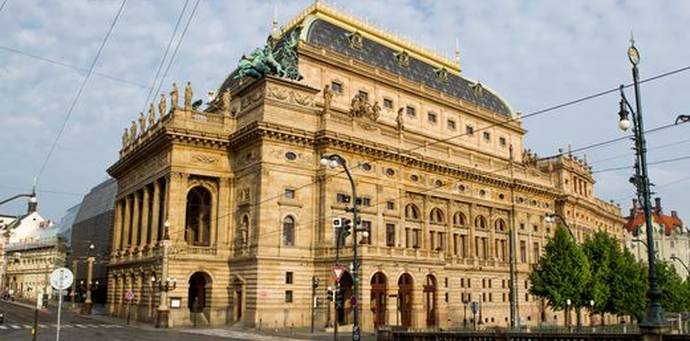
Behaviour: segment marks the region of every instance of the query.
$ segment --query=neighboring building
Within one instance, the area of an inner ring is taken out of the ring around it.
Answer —
[[[658,259],[667,261],[673,264],[677,272],[682,278],[686,278],[689,274],[685,266],[690,266],[690,232],[678,216],[675,210],[670,211],[670,215],[664,214],[661,203],[661,198],[655,198],[655,202],[652,210],[652,218],[654,233],[654,244]],[[632,207],[625,226],[627,232],[625,240],[626,247],[630,250],[638,261],[648,262],[648,255],[646,246],[647,240],[644,210],[636,198],[632,202]],[[685,265],[674,259],[676,257],[681,260]]]
[[[52,294],[49,281],[49,275],[56,268],[65,265],[66,249],[65,241],[59,237],[57,227],[52,221],[44,219],[37,211],[37,201],[33,196],[29,201],[27,214],[19,218],[8,226],[10,233],[9,242],[5,248],[6,271],[5,280],[7,291],[16,297],[32,299],[41,294]]]
[[[528,275],[556,227],[545,222],[545,214],[557,212],[566,218],[580,241],[592,231],[605,230],[623,241],[623,219],[617,206],[595,198],[591,168],[570,154],[544,161],[523,150],[524,130],[517,114],[496,92],[461,75],[458,63],[438,56],[317,2],[287,24],[282,32],[274,28],[265,52],[273,50],[282,66],[278,76],[238,79],[262,71],[244,64],[242,71],[233,71],[220,86],[217,98],[204,112],[192,109],[191,91],[185,91],[185,106],[177,104],[149,123],[126,132],[119,160],[107,170],[118,182],[108,285],[109,313],[123,317],[126,312],[125,292],[134,292],[133,311],[137,319],[175,325],[238,323],[269,328],[300,327],[310,325],[313,275],[321,279],[317,291],[316,325],[352,323],[352,275],[346,272],[341,282],[347,303],[341,310],[330,309],[325,296],[327,286],[334,286],[331,271],[336,252],[332,218],[349,215],[345,210],[355,199],[361,203],[361,226],[371,234],[360,241],[360,301],[364,331],[385,324],[418,328],[472,325],[469,301],[481,301],[480,324],[505,327],[509,322],[509,232],[513,226],[517,266],[516,297],[522,324],[563,324],[563,313],[553,313],[544,302],[528,294]],[[349,182],[341,170],[324,167],[319,164],[322,153],[338,153],[348,161],[357,184],[359,198],[352,198]],[[352,238],[340,251],[341,263],[352,262]],[[172,245],[167,258],[161,245],[167,220]],[[177,286],[166,295],[157,283],[168,278]]]
[[[65,241],[65,245],[69,250],[71,247],[71,241],[73,225],[80,209],[81,204],[77,204],[69,208],[60,220],[54,227],[59,238]]]
[[[5,284],[6,258],[5,255],[5,244],[8,242],[9,234],[8,230],[6,228],[16,220],[18,216],[0,214],[0,293],[4,292]]]
[[[92,188],[84,197],[72,228],[72,248],[68,263],[75,274],[75,288],[79,294],[78,299],[83,299],[87,281],[87,257],[94,257],[92,280],[93,290],[92,299],[95,304],[105,304],[107,289],[107,266],[112,244],[112,234],[114,203],[115,195],[117,191],[117,184],[114,179],[109,179]]]

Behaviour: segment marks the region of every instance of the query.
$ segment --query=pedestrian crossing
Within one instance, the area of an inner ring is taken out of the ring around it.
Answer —
[[[68,329],[74,329],[101,328],[105,329],[116,328],[123,328],[123,325],[103,324],[71,324],[61,324],[61,328]],[[24,324],[16,324],[8,323],[6,324],[0,324],[0,331],[7,330],[32,329],[33,327],[32,325]],[[57,328],[57,324],[39,324],[38,327],[40,329]]]

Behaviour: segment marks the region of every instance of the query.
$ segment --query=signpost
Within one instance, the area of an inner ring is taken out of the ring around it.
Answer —
[[[470,304],[472,315],[473,313],[473,329],[476,330],[477,328],[477,314],[479,310],[479,303],[477,302],[471,302]]]
[[[336,283],[339,283],[341,278],[345,271],[345,269],[344,265],[339,264],[335,264],[337,265],[332,266],[332,272],[333,272]]]
[[[63,290],[64,290],[70,287],[74,279],[72,272],[68,268],[60,267],[53,271],[50,277],[51,286],[58,291],[58,305],[57,320],[56,341],[59,341],[60,337],[60,327],[61,311],[63,296]]]
[[[130,323],[130,306],[132,299],[133,301],[134,296],[133,292],[130,290],[128,290],[125,294],[125,298],[127,302],[127,325],[131,324]]]

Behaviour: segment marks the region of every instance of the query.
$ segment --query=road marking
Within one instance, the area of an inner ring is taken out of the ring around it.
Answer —
[[[0,324],[0,329],[3,330],[9,329],[8,328],[8,327],[1,325]]]
[[[29,325],[25,324],[22,326],[27,329],[32,329],[33,327]]]
[[[87,327],[81,324],[74,324],[75,327],[82,328],[87,328]]]
[[[10,327],[14,329],[21,329],[21,327],[17,325],[11,325]]]
[[[67,324],[65,325],[61,325],[61,328],[71,328],[74,326]],[[55,324],[53,324],[53,327],[57,328],[57,325]]]
[[[121,325],[112,325],[112,328],[125,328]]]
[[[48,326],[44,324],[39,324],[39,328],[47,328]]]
[[[98,328],[98,325],[94,324],[88,324],[87,326],[91,328]]]

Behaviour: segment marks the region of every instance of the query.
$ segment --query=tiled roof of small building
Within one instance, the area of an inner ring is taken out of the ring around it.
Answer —
[[[683,222],[673,210],[671,215],[666,215],[662,212],[660,199],[656,198],[656,206],[652,207],[652,221],[653,223],[664,227],[664,232],[667,236],[671,235],[674,230],[683,228]],[[637,204],[637,200],[633,200],[633,207],[630,216],[626,217],[627,221],[624,228],[635,236],[638,236],[639,228],[645,224],[645,217],[643,209]]]

